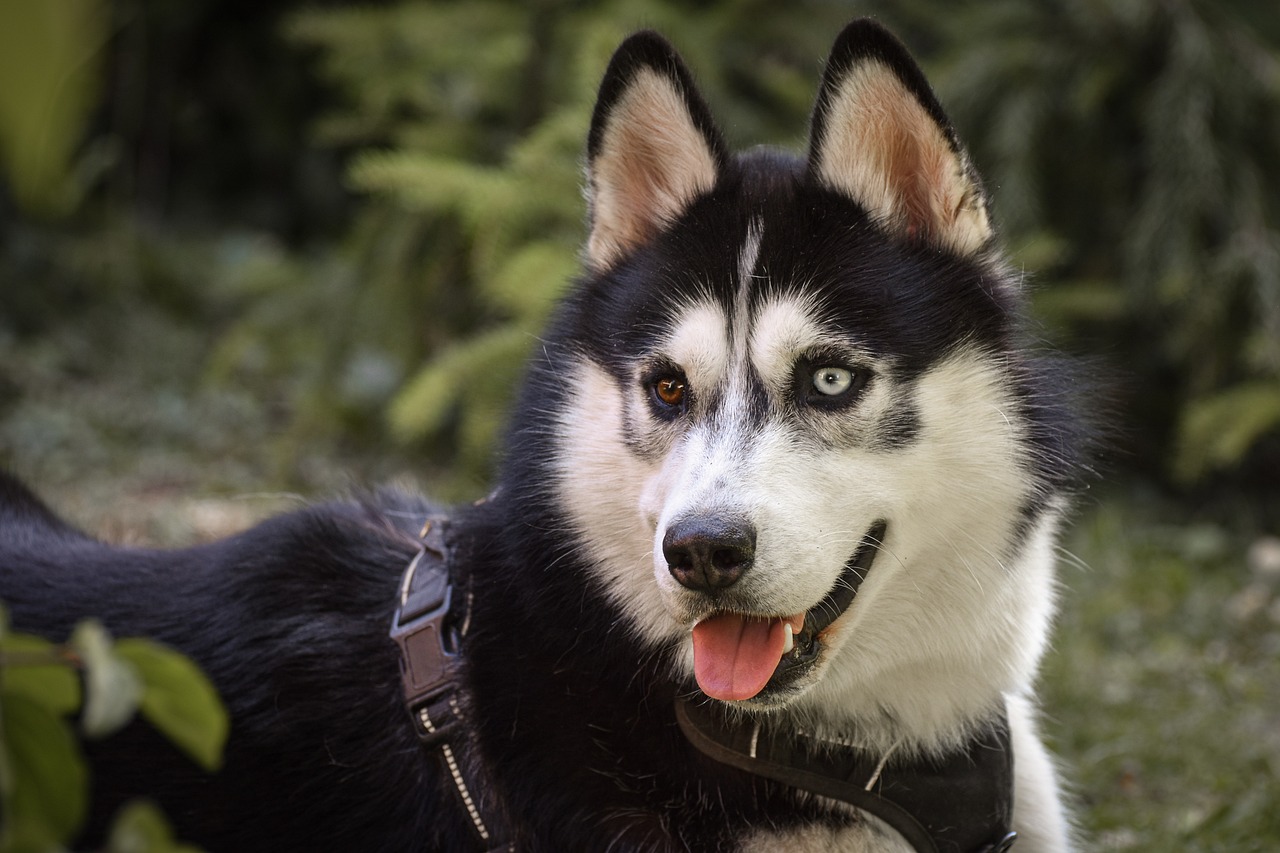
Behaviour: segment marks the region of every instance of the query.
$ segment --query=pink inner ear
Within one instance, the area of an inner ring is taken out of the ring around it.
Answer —
[[[683,97],[669,79],[648,68],[637,73],[629,88],[613,108],[599,150],[591,164],[592,210],[592,229],[586,252],[593,265],[602,268],[654,235],[657,230],[677,218],[691,200],[714,185],[717,172],[713,151],[691,116]]]
[[[984,208],[964,205],[975,189],[960,154],[953,149],[946,134],[920,102],[889,68],[878,62],[868,62],[848,72],[830,102],[825,134],[816,153],[819,173],[830,184],[848,193],[882,222],[911,239],[933,239],[961,251],[975,251],[990,234]]]
[[[627,245],[634,245],[648,240],[653,236],[676,191],[668,185],[669,176],[663,165],[663,153],[651,134],[632,123],[617,129],[616,154],[613,173],[609,176],[614,185],[612,202],[616,205],[612,224],[615,239]]]
[[[888,145],[889,161],[886,165],[893,190],[900,200],[900,210],[908,238],[923,239],[944,235],[954,224],[959,201],[955,196],[961,189],[961,183],[947,170],[956,168],[955,157],[945,139],[921,107],[913,102],[902,122],[896,129],[901,138]]]

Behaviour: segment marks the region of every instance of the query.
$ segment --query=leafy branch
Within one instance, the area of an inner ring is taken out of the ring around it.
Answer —
[[[100,740],[120,730],[139,714],[206,771],[218,770],[229,726],[227,714],[211,683],[189,659],[149,639],[114,639],[96,619],[80,622],[64,644],[9,630],[7,613],[0,607],[0,819],[0,853],[63,850],[81,831],[88,809],[89,771],[76,736]],[[126,804],[116,817],[104,848],[111,853],[192,853],[196,848],[176,842],[162,812],[151,803],[139,800]],[[70,719],[79,712],[75,726]]]

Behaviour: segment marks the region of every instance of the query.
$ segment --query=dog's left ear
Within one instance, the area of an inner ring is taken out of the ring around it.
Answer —
[[[836,41],[827,64],[812,119],[808,169],[819,181],[859,201],[882,226],[907,238],[939,244],[963,255],[975,254],[992,238],[985,196],[952,127],[922,73],[904,46],[876,22],[863,18],[848,25]]]
[[[602,81],[588,139],[588,196],[591,226],[586,251],[588,265],[597,270],[607,268],[676,219],[694,198],[712,188],[728,154],[707,107],[695,87],[690,73],[672,46],[656,33],[646,31],[630,36],[616,50]]]

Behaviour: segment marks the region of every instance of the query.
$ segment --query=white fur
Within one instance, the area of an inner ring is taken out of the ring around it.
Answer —
[[[873,818],[867,818],[871,825],[858,825],[846,828],[835,828],[823,825],[812,825],[787,831],[765,830],[753,833],[741,846],[742,853],[778,853],[782,851],[801,853],[892,853],[917,853],[910,845],[893,831]]]
[[[656,648],[675,642],[685,650],[677,665],[691,674],[690,629],[707,604],[672,578],[660,548],[668,525],[691,513],[728,511],[748,518],[757,529],[756,561],[736,587],[761,614],[785,615],[809,610],[827,593],[875,520],[888,520],[886,539],[852,605],[826,634],[826,648],[801,695],[783,707],[761,706],[761,712],[787,715],[820,736],[842,737],[876,750],[936,750],[961,741],[968,723],[1003,703],[1008,711],[1016,755],[1016,823],[1022,851],[1063,851],[1066,834],[1052,763],[1035,734],[1030,694],[1054,609],[1053,546],[1058,512],[1044,512],[1020,550],[1012,547],[1017,512],[1032,496],[1020,421],[1001,366],[978,349],[959,349],[906,389],[894,386],[884,363],[852,346],[823,322],[820,305],[803,295],[771,298],[746,318],[747,299],[738,299],[732,318],[710,301],[683,306],[657,352],[636,354],[634,380],[621,386],[605,369],[584,359],[572,367],[575,398],[563,409],[557,490],[599,584],[627,616],[623,629]],[[758,427],[746,416],[747,364],[761,376],[774,403],[791,392],[794,363],[804,352],[835,347],[875,373],[860,399],[846,411],[802,413],[778,404]],[[662,358],[683,367],[694,395],[716,388],[724,398],[714,415],[696,408],[676,422],[657,421],[648,412],[639,374],[651,358]],[[896,849],[863,824],[841,832],[813,827],[793,834],[759,833],[743,849],[842,850]],[[887,452],[874,447],[877,426],[903,396],[909,394],[920,419],[917,440]],[[755,227],[744,238],[740,275],[751,275],[761,236]],[[638,453],[625,443],[629,430],[650,452]]]

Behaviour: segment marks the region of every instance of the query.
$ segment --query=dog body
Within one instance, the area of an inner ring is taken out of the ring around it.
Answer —
[[[684,65],[661,38],[642,33],[623,43],[605,75],[587,146],[591,228],[584,276],[559,310],[532,363],[510,429],[498,490],[484,505],[453,511],[454,554],[469,575],[469,628],[461,652],[469,736],[459,758],[483,784],[473,793],[519,850],[911,850],[891,828],[856,808],[721,764],[694,749],[674,721],[677,697],[708,703],[731,718],[895,761],[953,754],[993,718],[1008,718],[1017,850],[1060,851],[1070,846],[1052,762],[1035,733],[1033,682],[1054,613],[1053,543],[1079,457],[1080,427],[1067,401],[1070,373],[1023,347],[1020,287],[997,254],[981,187],[929,87],[903,48],[877,25],[855,21],[837,40],[819,92],[806,159],[766,150],[730,156]],[[65,527],[14,482],[1,500],[0,589],[18,627],[60,637],[82,616],[98,615],[116,635],[147,633],[190,653],[213,677],[233,715],[225,770],[206,781],[139,726],[96,746],[101,802],[148,789],[167,807],[181,833],[214,849],[472,850],[471,827],[404,720],[394,647],[386,637],[399,575],[414,552],[413,531],[434,508],[401,497],[322,507],[274,520],[229,541],[182,552],[125,551],[99,544]]]

